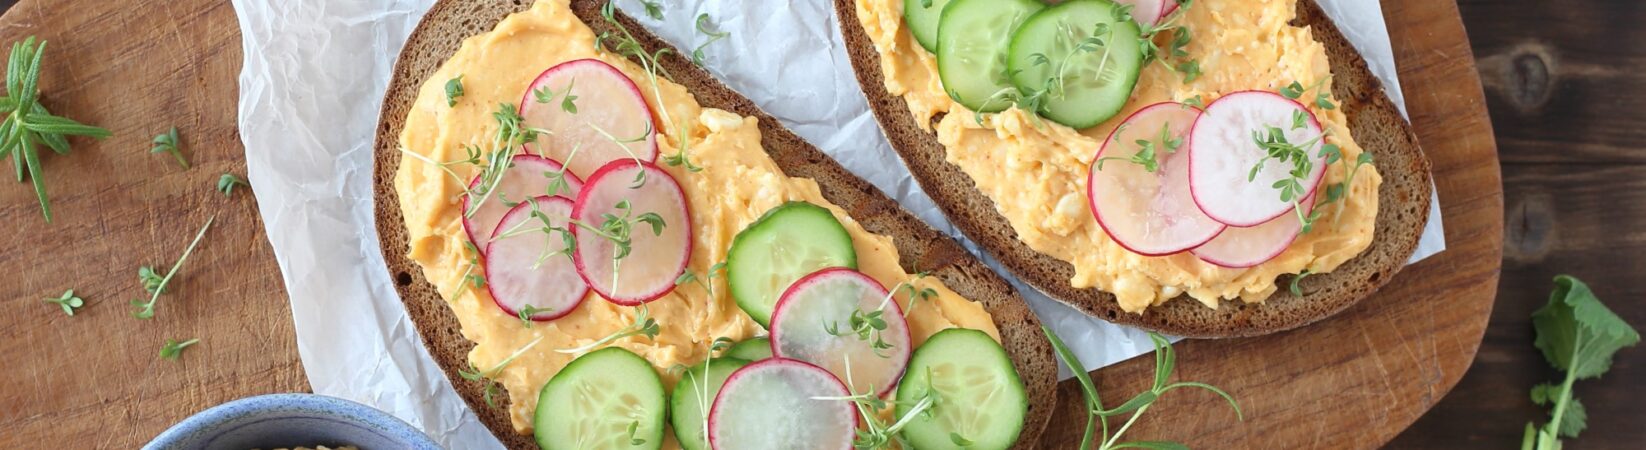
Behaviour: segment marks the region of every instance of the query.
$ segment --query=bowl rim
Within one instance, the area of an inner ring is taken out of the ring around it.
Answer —
[[[366,405],[346,399],[318,394],[300,393],[277,393],[244,397],[214,406],[196,413],[169,427],[144,446],[143,450],[159,450],[171,448],[195,436],[198,431],[210,427],[229,423],[277,408],[319,411],[341,415],[347,418],[362,418],[365,423],[344,419],[352,424],[381,431],[388,435],[408,441],[404,443],[416,449],[442,449],[439,445],[419,429],[388,413]]]

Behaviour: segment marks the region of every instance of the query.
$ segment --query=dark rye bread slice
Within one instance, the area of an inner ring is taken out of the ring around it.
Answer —
[[[1184,336],[1217,338],[1261,335],[1298,327],[1332,316],[1373,293],[1401,269],[1415,249],[1428,216],[1431,191],[1430,166],[1407,122],[1402,117],[1362,58],[1313,0],[1299,0],[1293,25],[1313,27],[1315,37],[1325,45],[1334,77],[1334,92],[1346,113],[1354,139],[1375,156],[1375,165],[1385,181],[1378,193],[1380,206],[1372,246],[1331,273],[1306,277],[1300,284],[1303,297],[1289,294],[1290,275],[1277,280],[1283,288],[1261,305],[1226,300],[1219,309],[1208,308],[1184,295],[1136,315],[1122,311],[1112,295],[1094,288],[1078,289],[1070,284],[1074,269],[1069,263],[1035,251],[1017,238],[1014,229],[962,169],[945,161],[944,151],[935,134],[921,129],[903,99],[886,91],[877,51],[858,20],[854,0],[835,0],[837,16],[850,58],[869,103],[884,132],[917,181],[944,211],[947,217],[1022,280],[1059,301],[1107,321]]]
[[[662,58],[660,65],[704,105],[758,118],[764,148],[788,176],[816,179],[825,198],[846,210],[869,232],[892,237],[901,256],[900,265],[908,272],[928,271],[960,295],[982,303],[993,316],[1007,350],[1028,391],[1029,410],[1017,448],[1034,448],[1055,406],[1057,363],[1037,319],[1009,284],[965,250],[954,240],[932,229],[867,182],[859,178],[785,128],[778,121],[674,51]],[[397,149],[399,137],[418,90],[430,74],[452,56],[466,37],[489,31],[508,14],[529,8],[530,0],[441,0],[427,13],[402,50],[384,99],[375,145],[375,216],[384,257],[398,292],[427,348],[458,392],[489,429],[511,449],[536,449],[531,437],[515,434],[504,409],[488,407],[483,400],[483,385],[457,376],[467,365],[467,354],[474,345],[461,335],[458,320],[416,263],[408,258],[408,237],[393,180],[402,158]],[[598,15],[602,0],[572,0],[573,11],[597,33],[615,30]],[[669,46],[621,13],[618,20],[652,51]]]

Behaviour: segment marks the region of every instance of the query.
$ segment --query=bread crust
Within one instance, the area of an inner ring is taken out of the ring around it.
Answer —
[[[958,294],[982,304],[992,314],[1005,347],[1027,389],[1029,407],[1021,437],[1015,448],[1034,448],[1056,404],[1057,361],[1041,332],[1039,321],[1008,283],[950,238],[929,227],[870,184],[851,173],[699,67],[682,58],[678,48],[659,59],[660,65],[704,105],[758,118],[763,147],[788,176],[816,179],[825,198],[843,208],[869,232],[893,237],[905,272],[929,272]],[[491,30],[507,15],[530,8],[531,0],[441,0],[433,6],[409,38],[397,62],[383,101],[375,143],[374,195],[376,223],[384,259],[401,298],[426,347],[459,394],[483,422],[509,449],[537,449],[531,437],[514,432],[504,408],[485,405],[483,384],[463,379],[457,372],[467,367],[467,355],[474,344],[463,337],[456,317],[416,263],[408,257],[409,240],[393,179],[401,161],[398,140],[419,88],[434,71],[455,53],[464,38]],[[597,33],[613,29],[600,18],[601,0],[571,0],[573,12]],[[669,47],[633,20],[619,13],[619,21],[649,50]]]
[[[1348,118],[1352,134],[1363,149],[1376,155],[1374,165],[1385,179],[1378,192],[1379,209],[1371,247],[1328,274],[1310,275],[1300,282],[1302,297],[1282,289],[1259,305],[1229,300],[1213,310],[1184,294],[1139,314],[1123,312],[1113,295],[1094,288],[1076,288],[1070,284],[1075,269],[1067,262],[1035,251],[1019,239],[1008,221],[963,170],[945,160],[945,151],[934,132],[921,129],[902,98],[886,91],[878,53],[859,21],[854,0],[835,0],[837,18],[853,67],[874,114],[891,144],[922,188],[960,230],[996,258],[1019,279],[1056,300],[1094,316],[1113,322],[1186,337],[1221,338],[1263,335],[1299,327],[1330,317],[1372,294],[1399,272],[1414,252],[1428,218],[1432,186],[1429,163],[1407,121],[1400,114],[1362,58],[1314,0],[1299,0],[1293,25],[1310,27],[1326,50],[1334,76],[1333,91]],[[1283,276],[1276,282],[1289,287],[1293,276]]]

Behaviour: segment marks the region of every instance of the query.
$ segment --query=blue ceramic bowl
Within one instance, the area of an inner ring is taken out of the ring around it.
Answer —
[[[240,399],[205,410],[171,427],[145,446],[144,450],[244,450],[326,446],[334,448],[349,445],[365,450],[399,449],[438,450],[439,446],[427,436],[410,425],[386,413],[358,403],[337,398],[310,394],[271,394]]]

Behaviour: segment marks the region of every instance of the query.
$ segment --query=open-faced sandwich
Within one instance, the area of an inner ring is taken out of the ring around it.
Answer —
[[[427,346],[462,395],[497,436],[514,448],[842,449],[854,446],[1001,449],[1033,446],[1054,404],[1055,361],[1035,319],[1005,282],[947,238],[926,226],[601,1],[513,2],[443,0],[435,5],[406,44],[387,94],[377,141],[377,218],[388,268]]]
[[[842,30],[860,81],[888,137],[920,183],[956,224],[1026,282],[1064,302],[1108,320],[1184,335],[1214,337],[1261,334],[1296,327],[1336,313],[1385,284],[1413,252],[1427,217],[1431,187],[1427,162],[1407,126],[1360,58],[1312,0],[846,0],[835,0]]]

